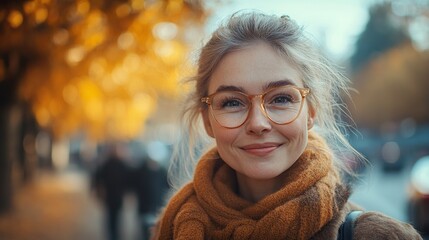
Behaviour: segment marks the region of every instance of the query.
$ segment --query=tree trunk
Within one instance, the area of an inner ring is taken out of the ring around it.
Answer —
[[[9,125],[10,113],[10,107],[0,106],[0,214],[6,212],[11,208],[12,202],[12,162],[10,156],[10,147],[9,143],[10,137]]]

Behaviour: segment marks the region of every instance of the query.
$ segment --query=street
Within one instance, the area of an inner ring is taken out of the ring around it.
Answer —
[[[401,171],[386,172],[382,171],[381,165],[373,162],[372,166],[363,172],[360,181],[356,182],[353,193],[351,197],[351,201],[361,206],[367,211],[376,211],[401,221],[409,223],[407,211],[408,206],[408,185],[410,170],[409,166],[405,166]],[[429,235],[423,236],[424,240],[429,240]]]
[[[55,240],[60,239],[69,240],[99,240],[106,239],[103,227],[103,210],[100,203],[90,191],[89,186],[88,176],[85,172],[78,170],[69,170],[62,172],[39,172],[33,182],[17,189],[13,208],[10,213],[4,215],[0,215],[0,240]],[[122,216],[122,239],[127,240],[134,240],[139,239],[134,198],[127,197],[123,215]]]
[[[383,172],[380,165],[374,163],[371,167],[363,172],[361,180],[356,183],[351,199],[355,203],[370,211],[378,211],[396,219],[407,222],[408,221],[407,210],[407,201],[408,191],[407,193],[408,186],[407,186],[409,178],[409,169],[405,167],[402,171],[394,172]]]
[[[40,173],[33,183],[18,190],[16,194],[14,208],[10,214],[0,217],[0,239],[10,240],[57,239],[103,239],[103,215],[101,205],[90,192],[86,173],[79,171],[68,171],[61,173]],[[399,172],[383,173],[378,165],[374,165],[370,171],[365,171],[360,182],[356,184],[351,200],[368,210],[378,211],[404,222],[408,222],[406,211],[407,207],[407,193],[408,169],[406,168]],[[135,209],[136,205],[134,198],[127,198],[123,219],[122,235],[124,240],[134,240],[139,238]],[[425,239],[429,239],[427,235]]]

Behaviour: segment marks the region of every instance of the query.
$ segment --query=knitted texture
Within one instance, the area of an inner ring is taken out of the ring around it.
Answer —
[[[234,170],[224,163],[218,154],[216,148],[205,154],[200,160],[195,171],[194,180],[175,194],[165,209],[156,228],[155,239],[309,239],[335,216],[344,203],[339,201],[340,197],[336,196],[343,188],[337,171],[333,164],[331,153],[324,140],[314,133],[310,133],[307,147],[295,164],[282,175],[282,181],[284,185],[279,191],[267,196],[256,203],[249,202],[236,194],[237,190],[236,176]]]

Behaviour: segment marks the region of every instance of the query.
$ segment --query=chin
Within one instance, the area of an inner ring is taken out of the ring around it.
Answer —
[[[257,170],[254,172],[250,172],[247,174],[243,174],[246,176],[251,179],[258,180],[271,180],[281,175],[284,171],[281,172],[277,171],[265,171]]]

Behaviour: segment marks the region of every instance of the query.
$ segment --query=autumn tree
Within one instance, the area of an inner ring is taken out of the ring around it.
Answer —
[[[366,28],[359,38],[356,44],[356,51],[351,59],[351,63],[354,67],[354,71],[351,77],[355,88],[359,93],[353,96],[353,101],[348,104],[359,127],[380,130],[385,123],[393,123],[397,125],[405,119],[409,119],[417,124],[429,124],[429,111],[427,107],[429,101],[427,91],[429,87],[427,80],[429,76],[428,68],[429,60],[428,50],[429,46],[429,30],[428,26],[429,18],[429,3],[424,1],[408,0],[401,1],[386,1],[371,8],[369,21]]]
[[[356,43],[356,49],[351,58],[350,63],[353,71],[359,70],[362,66],[373,58],[404,42],[410,41],[405,26],[400,22],[399,18],[394,16],[391,10],[391,3],[385,2],[381,4],[377,4],[371,7],[369,13],[369,19],[363,32],[359,36]]]
[[[91,139],[122,138],[131,138],[142,131],[146,120],[156,107],[157,101],[160,96],[176,97],[182,89],[178,88],[177,81],[186,61],[189,48],[198,40],[207,12],[200,0],[13,0],[0,2],[0,136],[0,185],[0,209],[4,209],[10,202],[11,171],[14,158],[18,158],[19,146],[23,144],[25,134],[16,134],[22,131],[21,124],[34,121],[39,126],[50,132],[54,138],[61,138],[80,130],[85,132]]]

